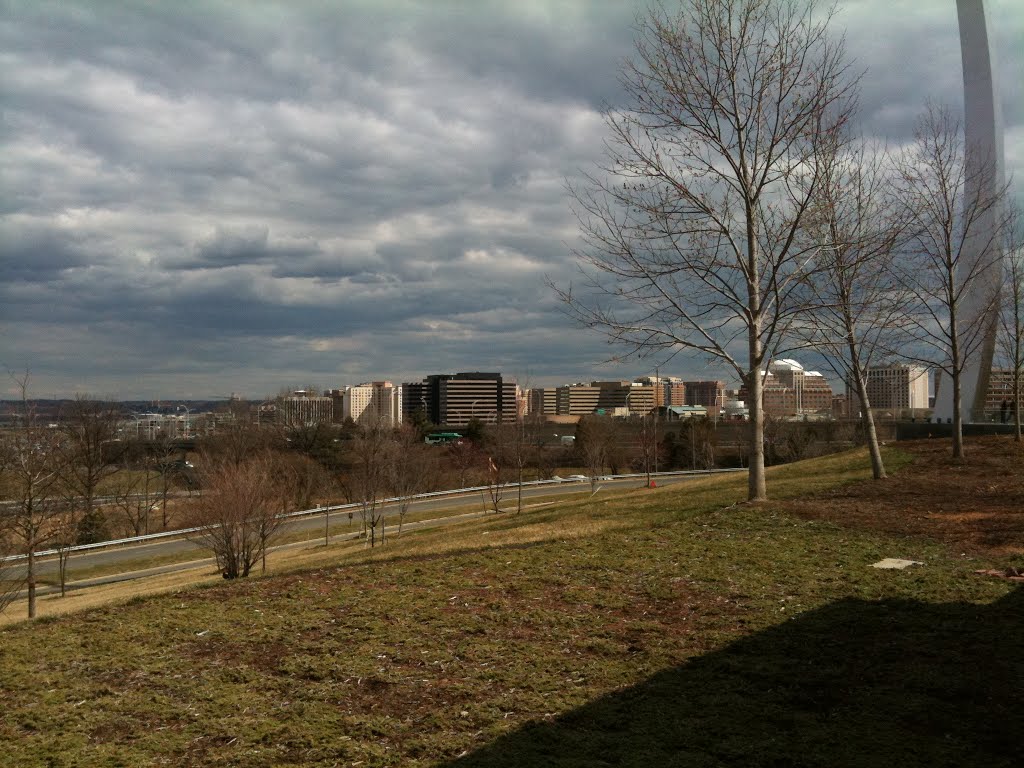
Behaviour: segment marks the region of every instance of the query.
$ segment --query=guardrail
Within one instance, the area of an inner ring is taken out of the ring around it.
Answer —
[[[66,549],[52,549],[34,552],[35,557],[53,556],[62,552],[78,552],[151,542],[163,539],[184,537],[204,530],[205,526],[201,526],[120,539],[73,546]],[[487,491],[492,485],[479,486],[422,493],[403,497],[390,497],[380,500],[378,504],[388,504],[470,494]],[[359,509],[362,505],[359,501],[342,504],[321,506],[282,514],[277,518],[286,519],[312,516],[351,509]],[[691,470],[650,473],[651,478],[696,475],[706,475],[748,471],[744,467],[735,469]],[[575,484],[589,483],[590,479],[566,478],[556,478],[548,480],[524,481],[522,487],[533,487],[545,485],[560,486],[568,483]],[[613,480],[646,478],[648,473],[630,473],[626,474],[602,476]],[[28,554],[19,554],[0,558],[0,562],[27,560]],[[502,488],[515,488],[520,484],[513,482],[502,483]]]

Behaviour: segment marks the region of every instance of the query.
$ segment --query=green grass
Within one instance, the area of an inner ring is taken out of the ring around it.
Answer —
[[[982,565],[931,541],[869,534],[788,516],[777,505],[734,505],[744,494],[743,478],[724,478],[482,519],[451,529],[407,535],[382,550],[339,551],[337,564],[281,576],[193,590],[0,631],[1,762],[19,766],[268,765],[662,766],[667,765],[1012,765],[1024,727],[1017,699],[1024,675],[1019,636],[1024,617],[1019,588],[971,573]],[[864,455],[846,454],[773,470],[769,488],[777,500],[865,478]],[[927,564],[907,571],[878,571],[867,566],[884,556],[912,557]],[[887,460],[892,471],[910,459],[890,451]]]

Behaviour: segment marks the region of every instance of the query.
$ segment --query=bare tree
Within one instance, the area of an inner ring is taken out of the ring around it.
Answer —
[[[856,81],[845,62],[842,43],[827,36],[830,13],[815,14],[814,3],[795,0],[685,0],[676,16],[659,7],[638,22],[637,56],[621,74],[631,107],[605,114],[610,135],[603,177],[589,176],[585,186],[571,188],[584,243],[577,253],[585,283],[583,292],[571,286],[556,291],[579,322],[606,333],[610,341],[642,355],[671,356],[686,350],[734,369],[750,393],[748,499],[766,500],[763,445],[763,368],[785,343],[794,318],[800,311],[797,289],[808,255],[797,238],[816,193],[822,147],[836,147],[839,134],[852,113]]]
[[[277,532],[282,521],[280,495],[274,485],[272,464],[269,454],[264,453],[235,462],[231,457],[211,458],[203,462],[203,494],[193,500],[189,524],[200,529],[192,535],[195,540],[213,553],[225,579],[248,577],[253,566],[263,558],[273,536]]]
[[[640,422],[636,437],[640,461],[646,476],[646,487],[652,487],[652,471],[656,472],[654,465],[658,439],[655,419],[656,413],[652,411],[640,417]]]
[[[609,462],[610,454],[615,448],[618,436],[616,425],[610,417],[594,415],[582,417],[577,426],[576,445],[585,464],[591,485],[592,492],[596,493],[597,485]]]
[[[891,193],[892,189],[885,154],[860,143],[821,154],[821,174],[805,234],[810,248],[817,248],[813,266],[806,278],[809,312],[806,321],[800,325],[800,335],[824,357],[831,369],[855,391],[860,407],[860,417],[868,445],[874,479],[886,477],[867,389],[867,372],[879,352],[893,346],[892,337],[906,304],[905,291],[893,268],[894,256],[904,224]]]
[[[118,435],[119,411],[114,405],[83,394],[76,394],[74,400],[59,415],[61,481],[67,503],[67,511],[55,541],[58,551],[58,570],[61,594],[65,595],[69,559],[72,545],[102,541],[108,537],[102,513],[96,506],[95,499],[100,483],[119,469],[114,448],[124,445],[115,441]]]
[[[486,434],[485,447],[487,468],[486,491],[492,511],[496,513],[501,512],[500,503],[503,496],[505,483],[507,479],[506,473],[511,463],[511,447],[510,443],[512,438],[510,425],[503,423],[499,415],[497,422]]]
[[[276,480],[289,504],[293,509],[307,509],[312,507],[319,496],[329,489],[331,484],[329,475],[323,467],[313,459],[301,453],[277,451],[273,454]]]
[[[219,460],[225,460],[240,464],[251,458],[262,454],[280,442],[280,434],[270,425],[264,425],[253,419],[248,404],[243,401],[230,403],[229,411],[218,423],[216,433],[203,439],[201,443],[201,454]]]
[[[177,480],[177,486],[191,489],[197,479],[190,464],[186,460],[186,453],[183,449],[177,448],[171,438],[165,436],[144,446],[142,465],[147,475],[152,467],[159,473],[160,481],[159,491],[160,499],[160,522],[162,530],[168,530],[170,523],[168,501],[171,490]]]
[[[1024,218],[1019,207],[1012,207],[1010,211],[1005,240],[1006,272],[1005,298],[1000,315],[1000,326],[999,339],[1003,360],[1010,373],[1012,400],[1011,404],[1016,442],[1022,442],[1021,416],[1024,376],[1024,232]]]
[[[434,455],[424,444],[417,428],[413,425],[406,423],[398,431],[392,448],[388,471],[389,490],[397,500],[398,523],[398,536],[400,536],[413,496],[425,490],[431,475],[437,470]]]
[[[914,144],[899,159],[899,186],[897,193],[909,222],[909,257],[899,262],[899,276],[913,302],[906,316],[906,327],[917,347],[917,358],[931,363],[949,378],[952,384],[953,458],[964,459],[963,433],[962,376],[970,359],[976,355],[991,359],[991,348],[986,355],[984,347],[994,335],[991,310],[998,299],[1001,274],[1001,239],[1005,220],[1000,212],[1006,188],[989,195],[983,191],[990,187],[986,180],[969,176],[967,157],[973,148],[965,148],[959,121],[945,108],[930,104],[916,126]],[[998,222],[993,231],[987,224],[994,215]],[[904,354],[915,354],[913,347],[903,346]]]
[[[14,538],[9,529],[9,520],[0,516],[0,614],[16,598],[24,580],[17,575],[21,565],[17,561],[6,559],[14,556],[16,549]]]
[[[112,488],[112,507],[124,524],[126,536],[138,536],[148,533],[148,524],[152,506],[150,492],[150,476],[148,466],[143,473],[124,473]]]
[[[354,461],[349,477],[352,489],[351,495],[359,502],[364,531],[368,537],[371,548],[377,544],[377,529],[380,525],[380,542],[384,544],[384,508],[381,503],[388,479],[389,454],[392,449],[390,431],[383,423],[378,422],[361,426],[351,445]]]
[[[52,542],[60,526],[64,513],[59,500],[60,440],[56,430],[48,428],[39,418],[34,405],[28,396],[29,374],[13,377],[19,389],[21,406],[14,427],[6,432],[9,473],[15,503],[10,512],[8,532],[25,556],[25,580],[28,596],[28,618],[34,618],[36,614],[36,552]]]
[[[91,543],[103,538],[102,521],[95,513],[95,498],[101,482],[119,469],[116,447],[122,444],[115,441],[118,436],[119,411],[113,404],[78,393],[72,402],[62,410],[59,420],[62,450],[64,454],[62,480],[69,493],[79,502],[79,543]]]
[[[685,423],[680,423],[676,435],[673,458],[680,465],[694,470],[714,468],[715,464],[715,450],[716,430],[711,420],[706,417],[690,416]],[[766,450],[770,453],[774,443],[772,429],[776,421],[770,417],[766,417],[765,435]]]
[[[446,458],[457,474],[457,488],[463,488],[468,487],[478,481],[484,459],[479,448],[476,443],[468,439],[461,439],[448,445],[445,451]]]
[[[520,417],[513,423],[499,421],[490,430],[488,444],[490,460],[495,466],[497,474],[504,480],[505,474],[504,470],[508,470],[515,475],[517,485],[516,514],[521,513],[522,507],[524,472],[531,453],[531,435],[526,418]],[[494,488],[500,495],[502,489]]]
[[[20,564],[14,558],[16,554],[16,544],[14,535],[11,529],[13,517],[13,509],[8,505],[0,505],[0,614],[13,601],[24,582],[24,578],[19,578]],[[0,434],[0,485],[7,487],[13,457],[11,443]]]

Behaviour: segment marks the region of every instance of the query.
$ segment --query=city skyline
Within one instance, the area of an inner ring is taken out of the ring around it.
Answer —
[[[312,382],[328,387],[378,379],[413,381],[425,370],[500,370],[527,387],[653,374],[657,360],[601,364],[618,350],[563,317],[544,280],[571,280],[576,232],[563,185],[601,160],[602,104],[619,105],[618,63],[632,52],[634,3],[435,3],[253,4],[242,14],[231,3],[203,2],[182,10],[161,4],[9,3],[0,26],[5,62],[2,178],[8,194],[0,218],[2,365],[15,374],[30,370],[32,395],[64,397],[80,392],[121,399],[256,397]],[[963,99],[955,1],[914,1],[849,0],[841,4],[832,30],[846,33],[849,56],[864,73],[861,126],[866,136],[902,146],[927,98],[959,107]],[[1007,0],[993,0],[1008,178],[1024,171],[1024,109],[1019,88],[1024,21]],[[678,358],[663,369],[688,379],[735,378],[694,358]],[[6,379],[0,397],[14,397],[15,383]]]

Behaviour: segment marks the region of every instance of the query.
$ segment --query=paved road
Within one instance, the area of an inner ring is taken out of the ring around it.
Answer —
[[[181,561],[142,570],[129,570],[105,576],[69,582],[68,589],[77,589],[135,579],[213,563],[212,559],[205,556],[206,550],[190,540],[174,538],[114,548],[73,553],[69,565],[69,577],[73,580],[76,571],[123,566],[127,569],[137,567],[139,562],[153,558],[172,556],[180,557]],[[414,501],[410,506],[410,514],[433,511],[466,509],[471,511],[405,524],[404,530],[451,524],[485,515],[485,502],[491,502],[478,491],[464,495]],[[278,549],[307,546],[310,542],[323,539],[325,522],[323,513],[291,520],[282,527],[282,534],[291,537],[297,533],[306,535],[299,541],[274,547]],[[559,485],[531,486],[522,488],[524,502],[531,498],[591,494],[588,482],[567,482]],[[644,486],[645,480],[629,478],[601,481],[599,489],[625,490]],[[38,579],[50,581],[57,579],[57,558],[50,557],[37,561]],[[505,489],[501,506],[506,509],[515,507],[517,493],[515,487]],[[657,479],[659,487],[688,480],[689,476],[664,476]],[[348,510],[331,512],[332,528],[347,520]],[[358,538],[358,533],[345,533],[331,536],[333,541]],[[42,595],[58,591],[54,586],[37,588],[37,594]],[[389,526],[386,533],[391,533],[398,526]]]

